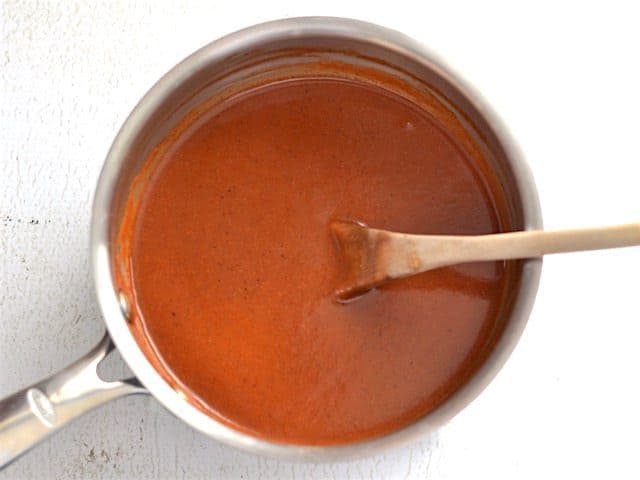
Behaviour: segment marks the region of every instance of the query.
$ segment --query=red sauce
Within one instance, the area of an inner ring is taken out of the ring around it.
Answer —
[[[437,407],[477,369],[501,324],[500,313],[510,277],[504,263],[481,263],[445,268],[386,285],[345,306],[333,300],[340,270],[328,226],[332,218],[353,218],[379,228],[414,233],[481,234],[505,230],[503,195],[479,144],[435,98],[431,109],[447,113],[441,119],[389,90],[353,80],[302,78],[254,88],[210,108],[176,131],[153,156],[154,168],[121,232],[130,244],[123,252],[135,295],[135,322],[165,376],[209,414],[245,432],[277,441],[306,444],[335,444],[365,439],[394,431]]]

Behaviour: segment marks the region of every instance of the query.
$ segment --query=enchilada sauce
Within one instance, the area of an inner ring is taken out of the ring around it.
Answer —
[[[147,353],[174,385],[206,412],[240,430],[275,441],[306,444],[344,443],[378,436],[408,424],[437,407],[475,371],[501,326],[500,313],[510,277],[503,262],[470,264],[436,270],[386,285],[345,306],[332,298],[341,273],[328,226],[332,218],[357,219],[375,227],[411,233],[485,234],[504,230],[504,201],[480,146],[452,115],[438,116],[384,88],[352,80],[303,78],[265,85],[235,96],[190,120],[155,153],[153,169],[121,234],[127,236],[126,263],[135,300],[134,314],[137,331],[151,347]]]

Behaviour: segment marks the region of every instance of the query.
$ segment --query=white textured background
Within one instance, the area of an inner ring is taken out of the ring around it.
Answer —
[[[93,295],[88,263],[88,228],[92,193],[104,157],[119,126],[140,97],[164,72],[192,51],[223,34],[257,22],[286,16],[325,14],[356,17],[399,29],[431,46],[480,89],[509,124],[528,157],[538,183],[547,229],[640,220],[640,35],[638,6],[608,1],[595,9],[582,3],[533,2],[527,7],[509,2],[360,2],[344,0],[316,2],[287,1],[171,2],[102,2],[1,0],[0,105],[0,397],[56,371],[88,350],[104,331]],[[337,464],[290,464],[239,453],[195,433],[163,410],[152,398],[126,398],[92,412],[0,473],[0,478],[75,478],[388,479],[639,478],[640,384],[640,248],[547,258],[537,303],[525,335],[506,368],[479,399],[443,429],[413,446],[368,460]],[[125,369],[117,357],[107,366],[113,375]]]

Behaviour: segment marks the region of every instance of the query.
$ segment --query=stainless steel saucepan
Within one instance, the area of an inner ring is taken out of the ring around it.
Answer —
[[[446,96],[478,130],[496,158],[495,168],[510,198],[513,226],[517,229],[540,229],[542,225],[538,197],[529,170],[505,128],[478,94],[424,47],[402,34],[371,24],[340,18],[311,17],[281,20],[253,26],[213,42],[184,60],[158,81],[135,108],[119,132],[108,154],[97,185],[92,212],[90,252],[93,278],[99,304],[108,332],[98,345],[85,356],[60,372],[0,401],[0,466],[6,465],[78,416],[113,399],[128,395],[146,393],[152,395],[177,417],[211,438],[250,452],[291,459],[332,460],[370,455],[412,441],[443,424],[473,400],[491,380],[507,359],[524,329],[537,290],[542,260],[532,259],[518,263],[521,280],[505,305],[506,327],[486,361],[468,382],[436,409],[405,428],[375,439],[357,443],[329,446],[309,446],[275,443],[240,432],[203,413],[173,388],[154,368],[136,342],[127,324],[128,300],[116,290],[112,267],[117,232],[131,183],[152,148],[185,114],[218,89],[273,69],[277,62],[287,62],[283,52],[312,50],[317,53],[304,57],[307,62],[314,62],[326,52],[339,55],[345,61],[362,62],[410,76],[413,82],[431,86]],[[104,382],[97,373],[97,365],[115,345],[137,378]]]

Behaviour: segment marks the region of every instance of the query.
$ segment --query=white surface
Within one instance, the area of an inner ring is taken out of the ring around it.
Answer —
[[[135,7],[132,2],[36,2],[1,0],[0,207],[0,398],[65,366],[97,342],[103,329],[94,300],[88,266],[88,227],[93,187],[110,142],[131,108],[157,78],[187,54],[221,35],[257,22],[285,16],[324,14],[358,17],[404,31],[436,50],[487,96],[521,143],[537,179],[547,229],[640,220],[640,130],[640,46],[639,12],[629,4],[602,3],[606,8],[533,3],[526,7],[488,2],[450,3],[324,1],[320,9],[292,1],[193,3],[158,1]],[[200,436],[167,413],[151,398],[126,398],[93,412],[0,473],[0,478],[261,478],[265,479],[466,478],[640,478],[637,432],[640,428],[640,357],[639,248],[551,257],[545,261],[541,290],[529,325],[513,357],[489,389],[471,406],[439,432],[410,447],[368,460],[338,464],[292,464],[245,455]],[[112,375],[125,370],[117,357],[108,366]]]

